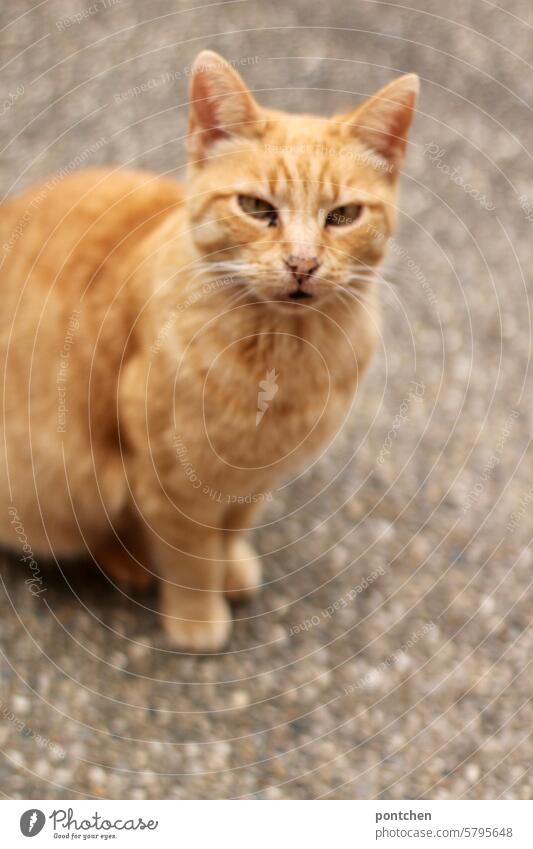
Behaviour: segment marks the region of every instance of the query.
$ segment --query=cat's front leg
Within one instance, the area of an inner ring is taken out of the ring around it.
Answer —
[[[165,629],[174,647],[180,650],[205,653],[219,651],[224,647],[231,632],[232,622],[230,608],[223,594],[224,584],[224,552],[221,533],[185,520],[177,523],[174,518],[172,530],[166,537],[171,543],[158,538],[154,535],[151,541],[153,556],[160,575],[161,613]]]
[[[226,564],[224,586],[224,592],[231,601],[238,602],[247,601],[257,594],[261,586],[262,576],[262,570],[260,558],[252,545],[245,536],[245,532],[254,522],[258,512],[258,503],[250,504],[235,504],[228,508],[224,518],[224,537]]]

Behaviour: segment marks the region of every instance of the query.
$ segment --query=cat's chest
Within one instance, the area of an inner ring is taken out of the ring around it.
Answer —
[[[223,463],[233,466],[252,468],[294,462],[317,451],[320,446],[341,424],[349,409],[357,381],[357,369],[347,356],[326,354],[315,346],[296,347],[291,351],[270,349],[261,361],[245,358],[236,364],[235,359],[221,353],[206,375],[202,387],[202,424],[209,447]]]

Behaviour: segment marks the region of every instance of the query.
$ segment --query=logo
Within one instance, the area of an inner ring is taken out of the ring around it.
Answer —
[[[274,368],[271,370],[267,371],[265,379],[259,382],[260,391],[258,392],[256,422],[256,427],[258,426],[269,406],[269,402],[272,401],[278,390],[277,380],[278,376]]]
[[[33,837],[40,833],[45,824],[46,818],[44,813],[38,809],[29,809],[23,813],[20,819],[20,829],[23,835],[27,837]]]

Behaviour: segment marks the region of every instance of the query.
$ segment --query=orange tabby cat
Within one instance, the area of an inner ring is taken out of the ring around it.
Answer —
[[[225,644],[231,629],[230,601],[250,597],[261,584],[260,561],[243,535],[279,480],[315,457],[342,424],[375,345],[379,318],[372,277],[394,225],[395,192],[418,87],[416,75],[399,77],[351,113],[330,119],[278,112],[260,107],[235,71],[215,53],[200,53],[192,71],[188,179],[185,187],[150,173],[120,170],[81,171],[30,190],[0,206],[1,284],[0,352],[3,365],[3,449],[0,467],[0,543],[14,547],[21,524],[35,557],[91,555],[117,582],[141,585],[152,573],[160,577],[162,617],[174,645],[182,650],[215,651]]]

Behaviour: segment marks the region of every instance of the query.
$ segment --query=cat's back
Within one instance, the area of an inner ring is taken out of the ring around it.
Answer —
[[[29,349],[34,352],[33,362],[41,356],[59,355],[73,317],[80,326],[77,332],[79,360],[76,367],[84,374],[88,360],[96,357],[95,367],[113,367],[131,327],[131,293],[128,284],[133,270],[142,260],[143,239],[182,203],[182,189],[178,183],[148,172],[119,169],[79,170],[67,176],[57,176],[0,205],[0,365],[5,365],[8,354],[10,359],[9,373],[15,383],[30,369]]]
[[[95,286],[102,276],[115,275],[132,254],[133,247],[167,215],[182,203],[183,194],[179,183],[148,172],[120,169],[91,169],[74,172],[66,177],[55,176],[0,205],[0,290],[13,290],[25,285],[45,289],[48,294],[60,291],[63,297],[80,288],[85,290],[88,284]]]
[[[130,329],[136,317],[128,284],[131,272],[143,259],[143,239],[183,202],[180,185],[147,172],[91,170],[49,180],[0,205],[0,370],[3,377],[1,435],[4,448],[0,462],[0,542],[11,545],[12,530],[5,518],[10,498],[17,504],[36,550],[45,551],[51,548],[67,554],[81,550],[79,523],[94,538],[98,538],[107,522],[106,517],[122,510],[127,494],[117,442],[114,392]],[[44,508],[35,502],[36,493],[55,493]]]

